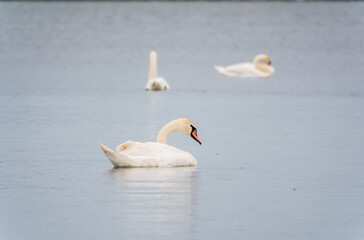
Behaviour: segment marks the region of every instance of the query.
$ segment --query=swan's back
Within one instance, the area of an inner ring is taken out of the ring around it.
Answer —
[[[228,66],[224,68],[226,73],[233,76],[244,77],[249,77],[253,75],[256,69],[252,63],[239,63],[241,64],[236,64]]]
[[[127,159],[128,166],[137,167],[166,167],[189,166],[196,166],[196,161],[193,156],[189,153],[169,145],[155,142],[144,142],[146,143],[128,141],[122,144],[117,147],[117,152],[121,159]],[[122,164],[113,165],[123,167]]]
[[[158,91],[163,90],[169,90],[170,88],[170,87],[166,80],[162,77],[155,77],[157,78],[152,78],[148,80],[146,87],[146,90]]]
[[[117,151],[120,153],[125,154],[129,156],[140,156],[157,157],[161,152],[173,154],[173,153],[177,153],[182,150],[180,150],[172,146],[155,142],[144,142],[146,143],[139,142],[129,141],[122,144],[117,147]]]
[[[264,72],[257,69],[253,63],[241,63],[232,65],[224,67],[216,66],[215,65],[215,69],[221,74],[228,77],[240,77],[245,78],[243,77],[262,78],[271,77],[274,72],[274,68],[272,66],[271,68],[271,72]]]
[[[240,64],[236,64],[224,67],[219,66],[215,66],[215,68],[219,73],[224,75],[228,77],[250,77],[255,74],[256,69],[252,63],[238,63]]]

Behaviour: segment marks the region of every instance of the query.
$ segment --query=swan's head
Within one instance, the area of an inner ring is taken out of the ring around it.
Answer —
[[[255,64],[260,63],[264,63],[270,66],[272,63],[271,59],[269,58],[270,57],[264,54],[260,54],[258,55],[254,58],[254,62]]]
[[[270,73],[270,76],[273,75],[274,71],[274,68],[273,68],[271,59],[266,55],[264,54],[258,54],[254,59],[254,63],[255,67],[261,71],[266,73]]]
[[[167,144],[167,138],[169,134],[175,131],[179,131],[187,135],[189,135],[196,141],[200,144],[201,144],[201,142],[197,134],[197,130],[195,126],[189,119],[184,118],[181,118],[174,120],[166,124],[160,131],[157,138],[157,142]]]
[[[150,58],[156,58],[157,56],[156,50],[155,52],[154,50],[150,52]]]
[[[202,144],[197,134],[197,130],[194,124],[189,119],[183,118],[184,119],[180,119],[181,123],[181,131],[187,135],[189,135],[196,141],[200,144]]]

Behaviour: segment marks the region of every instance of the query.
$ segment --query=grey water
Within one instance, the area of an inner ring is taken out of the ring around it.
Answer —
[[[364,239],[364,233],[364,27],[364,2],[267,3],[207,2],[185,3],[147,2],[0,2],[0,239],[268,239],[321,239]],[[202,145],[182,133],[170,134],[169,144],[191,153],[199,163],[196,167],[168,168],[114,169],[99,147],[98,142],[112,148],[126,141],[154,141],[159,130],[166,122],[185,116],[195,123]],[[263,80],[245,79],[229,79],[218,75],[212,66],[251,61],[258,53],[266,53],[271,57],[276,73],[272,78]],[[149,63],[148,55],[152,49],[158,52],[159,74],[167,79],[172,89],[166,92],[148,92],[144,90],[147,79]]]

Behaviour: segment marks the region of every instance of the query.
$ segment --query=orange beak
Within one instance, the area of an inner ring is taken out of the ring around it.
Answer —
[[[197,135],[197,131],[195,129],[194,132],[193,130],[191,134],[192,138],[193,138],[201,145],[202,144],[200,140]]]

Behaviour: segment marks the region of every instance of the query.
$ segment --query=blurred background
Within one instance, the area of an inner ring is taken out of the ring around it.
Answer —
[[[364,4],[359,2],[57,2],[0,2],[0,212],[0,239],[91,239],[110,238],[135,239],[364,239],[364,181],[363,148],[364,86],[363,82],[364,22]],[[125,141],[155,141],[160,128],[169,121],[185,116],[195,123],[202,145],[181,133],[172,133],[167,143],[191,153],[199,164],[191,168],[115,169],[98,146],[100,142],[113,149]],[[231,79],[220,76],[213,67],[251,61],[260,52],[269,55],[276,72],[270,79]],[[163,92],[144,91],[149,69],[149,53],[152,49],[158,51],[158,73],[168,81],[172,90]]]

